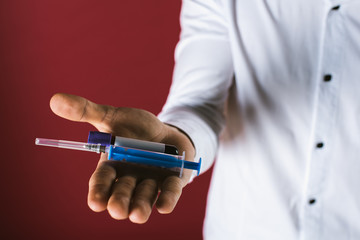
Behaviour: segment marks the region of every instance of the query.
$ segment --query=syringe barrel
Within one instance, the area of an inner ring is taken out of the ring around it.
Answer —
[[[181,177],[184,167],[184,162],[185,155],[180,156],[178,155],[172,155],[141,150],[111,145],[107,147],[108,155],[108,159],[111,160],[128,162],[146,165],[159,167],[166,168],[178,172]]]

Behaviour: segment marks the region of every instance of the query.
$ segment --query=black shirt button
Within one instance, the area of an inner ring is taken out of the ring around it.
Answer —
[[[332,75],[328,74],[324,75],[323,81],[324,80],[326,82],[327,82],[331,81],[332,77]]]
[[[310,199],[309,202],[310,206],[311,205],[315,204],[316,200],[317,199]]]
[[[324,143],[320,142],[316,144],[316,147],[319,148],[323,148],[324,147]]]
[[[334,10],[338,10],[340,7],[340,5],[336,5],[338,6],[335,6],[331,9]]]

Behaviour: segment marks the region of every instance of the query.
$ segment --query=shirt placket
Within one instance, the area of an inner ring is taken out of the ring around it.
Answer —
[[[303,230],[302,239],[306,240],[315,239],[320,239],[323,223],[322,212],[324,204],[322,197],[322,193],[326,187],[326,179],[328,171],[328,167],[331,162],[332,134],[334,130],[334,124],[336,120],[339,94],[341,61],[342,51],[342,30],[341,5],[336,4],[329,8],[325,25],[322,54],[320,66],[320,72],[318,76],[317,98],[315,106],[315,113],[314,136],[312,144],[308,173],[307,189],[304,204],[304,209]]]

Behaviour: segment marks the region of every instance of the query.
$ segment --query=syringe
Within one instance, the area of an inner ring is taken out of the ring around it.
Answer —
[[[108,160],[122,161],[148,165],[172,169],[180,169],[180,176],[184,168],[189,169],[196,170],[199,175],[201,164],[201,158],[198,163],[185,160],[185,152],[181,155],[174,155],[162,153],[148,151],[113,145],[104,146],[100,144],[77,142],[73,141],[59,140],[40,138],[36,138],[35,143],[37,145],[55,147],[76,150],[86,151],[100,153],[108,153]]]

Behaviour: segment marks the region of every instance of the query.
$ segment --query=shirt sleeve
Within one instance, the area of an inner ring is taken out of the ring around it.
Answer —
[[[202,157],[202,163],[201,172],[206,171],[212,164],[216,154],[218,142],[218,137],[224,124],[224,118],[223,114],[224,106],[233,75],[233,67],[227,29],[227,24],[223,14],[221,5],[215,0],[183,0],[180,18],[181,28],[180,40],[175,51],[175,67],[173,77],[173,81],[168,98],[159,117],[161,121],[179,128],[187,134],[193,142],[196,150],[196,154],[195,161]]]

